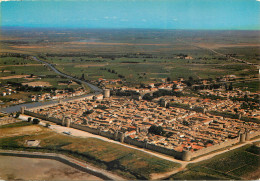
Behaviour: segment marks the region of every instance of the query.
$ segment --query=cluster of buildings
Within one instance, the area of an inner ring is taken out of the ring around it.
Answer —
[[[1,95],[4,96],[11,95],[12,93],[15,94],[16,92],[16,91],[8,87],[4,87],[1,92]]]
[[[84,89],[79,89],[74,92],[70,92],[66,90],[56,90],[52,93],[45,93],[33,95],[30,96],[31,101],[37,101],[54,100],[61,99],[77,96],[83,95],[85,93]]]
[[[132,99],[131,97],[110,97],[110,90],[106,89],[103,95],[90,96],[83,100],[80,100],[58,104],[50,107],[42,108],[33,110],[33,112],[42,115],[46,115],[61,120],[70,119],[70,123],[78,125],[86,126],[92,129],[101,130],[109,135],[116,135],[119,131],[127,140],[133,140],[139,143],[145,143],[177,152],[189,151],[193,152],[221,144],[233,139],[238,138],[241,133],[258,133],[260,129],[259,124],[252,122],[247,122],[237,119],[225,118],[221,116],[215,116],[206,111],[202,112],[196,112],[192,110],[175,107],[167,106],[167,102],[171,102],[201,107],[207,110],[227,111],[231,111],[237,108],[240,112],[240,102],[233,102],[230,100],[217,100],[205,99],[198,97],[187,97],[165,96],[149,101]],[[149,129],[152,125],[162,128],[163,132],[158,135],[153,134]],[[175,84],[181,88],[183,83],[179,82],[167,83],[163,84],[166,88]],[[152,83],[149,88],[158,88]],[[134,91],[140,91],[146,88],[142,88]],[[231,91],[229,94],[233,94]],[[131,90],[131,88],[126,89]]]
[[[224,91],[223,89],[220,89],[216,90],[200,90],[199,93],[203,96],[214,96],[219,97],[224,99],[218,99],[214,100],[210,99],[204,99],[198,100],[200,99],[196,100],[202,104],[199,105],[209,110],[217,111],[222,112],[229,112],[233,114],[241,114],[242,116],[246,116],[250,118],[255,118],[260,119],[260,115],[259,94],[257,93],[252,93],[249,91],[242,91],[238,89],[230,91]],[[248,105],[248,104],[252,107],[250,108],[244,108],[247,107],[242,105]],[[196,104],[194,101],[193,103],[189,103],[194,105]],[[206,101],[208,103],[202,103]]]

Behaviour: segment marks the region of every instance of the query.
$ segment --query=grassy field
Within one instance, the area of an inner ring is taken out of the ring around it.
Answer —
[[[58,81],[62,81],[69,80],[59,76],[47,67],[41,64],[37,64],[37,62],[28,59],[15,57],[1,57],[0,60],[0,77],[3,77],[0,80],[1,83],[5,84],[9,81],[11,81],[21,83],[40,81],[46,82],[50,83],[52,87],[55,87],[59,89],[65,88],[69,87],[68,86],[58,84]],[[24,77],[30,75],[32,74],[35,76],[41,76],[41,78],[36,78],[28,79]],[[79,85],[71,85],[70,87],[75,88],[79,87]],[[10,76],[14,76],[13,78]]]
[[[136,150],[124,147],[116,144],[110,143],[94,138],[78,138],[56,133],[51,131],[47,128],[37,126],[38,131],[32,132],[35,128],[35,125],[29,125],[25,124],[23,128],[20,123],[16,123],[8,127],[7,126],[0,128],[0,132],[2,132],[2,137],[0,133],[0,148],[7,149],[23,149],[36,151],[57,152],[73,156],[79,158],[88,162],[109,170],[130,179],[149,179],[151,173],[155,173],[166,172],[180,166],[179,164],[167,161]],[[41,141],[39,148],[30,148],[25,146],[25,140],[33,140],[36,139]],[[4,136],[3,133],[5,133],[9,136]],[[15,131],[17,134],[13,135]]]
[[[9,128],[20,127],[32,125],[30,122],[19,122],[15,123],[3,125],[0,126],[1,129],[5,128]]]
[[[234,88],[235,87],[241,88],[240,89],[245,91],[247,90],[253,92],[259,92],[260,90],[260,85],[259,81],[250,81],[252,82],[238,83],[233,84]]]
[[[231,74],[239,76],[253,76],[258,72],[251,66],[246,65],[229,61],[218,60],[211,58],[206,60],[197,60],[199,59],[189,60],[174,59],[168,60],[169,59],[141,58],[117,58],[114,60],[106,59],[102,59],[102,62],[88,62],[84,61],[89,57],[74,58],[74,62],[68,61],[68,57],[64,58],[51,59],[52,62],[57,64],[58,69],[72,75],[80,77],[83,73],[86,79],[93,80],[97,80],[98,78],[113,79],[118,79],[122,74],[128,82],[133,83],[144,83],[158,81],[160,82],[162,78],[170,77],[172,80],[176,80],[180,77],[187,79],[191,76],[195,79],[204,78],[214,78],[226,75],[231,75]],[[83,59],[83,61],[79,61],[79,59]],[[116,73],[110,72],[112,71]]]
[[[224,153],[216,156],[208,160],[188,165],[188,170],[180,172],[170,177],[169,179],[177,180],[181,180],[185,179],[190,180],[190,179],[194,180],[198,179],[200,180],[204,179],[209,180],[231,180],[229,179],[241,180],[239,179],[246,180],[256,179],[260,177],[259,162],[260,148],[253,145],[246,145],[246,146]]]

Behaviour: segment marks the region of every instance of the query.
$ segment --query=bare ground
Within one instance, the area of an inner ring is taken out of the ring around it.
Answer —
[[[22,83],[23,85],[34,86],[32,87],[37,86],[39,86],[48,87],[52,85],[48,82],[41,81],[37,81],[35,82]]]
[[[30,158],[13,157],[7,156],[0,156],[0,179],[9,180],[101,180],[100,178],[84,172],[80,171],[69,166],[54,160],[42,159],[36,158],[38,159]]]
[[[0,79],[6,80],[7,79],[21,78],[24,78],[30,75],[14,75],[12,76],[0,77]]]
[[[5,128],[1,129],[0,134],[0,138],[3,137],[11,137],[15,136],[24,135],[26,133],[27,135],[35,133],[38,133],[44,131],[43,128],[40,127],[35,125],[30,125],[32,126],[15,127],[11,128]]]

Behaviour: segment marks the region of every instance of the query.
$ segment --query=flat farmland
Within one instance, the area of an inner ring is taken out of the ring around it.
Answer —
[[[219,60],[215,57],[207,60],[191,59],[193,60],[177,59],[172,59],[170,60],[165,58],[160,59],[156,58],[116,58],[113,60],[102,58],[101,61],[97,59],[96,60],[92,59],[88,64],[88,57],[83,57],[79,58],[73,58],[69,61],[67,57],[62,61],[63,58],[55,59],[50,59],[50,61],[56,64],[58,69],[72,75],[80,77],[83,73],[86,79],[92,80],[96,80],[99,78],[112,79],[116,79],[120,77],[119,75],[123,75],[128,82],[135,83],[143,83],[155,81],[161,81],[160,79],[169,77],[173,80],[176,80],[180,77],[187,79],[191,76],[195,79],[203,78],[205,79],[210,78],[214,78],[226,75],[237,75],[238,77],[249,76],[253,76],[257,74],[257,70],[253,66],[245,65],[241,63],[235,63],[231,61]]]
[[[159,79],[169,77],[174,80],[180,77],[187,78],[191,76],[195,79],[202,78],[214,78],[232,74],[241,77],[252,77],[258,74],[256,67],[236,62],[226,56],[221,56],[209,50],[211,48],[221,53],[226,54],[252,62],[256,63],[259,59],[259,50],[258,31],[208,31],[152,30],[138,30],[132,29],[118,30],[100,29],[96,30],[92,29],[58,29],[54,30],[50,29],[31,29],[3,29],[1,43],[4,49],[0,52],[12,52],[16,50],[25,54],[34,55],[56,65],[58,69],[71,75],[81,77],[84,73],[86,79],[95,80],[98,78],[115,79],[122,75],[130,83],[136,84],[149,82],[162,81]],[[117,73],[108,72],[108,69],[113,70]],[[17,73],[22,73],[22,70],[17,69]],[[39,71],[45,74],[48,72]],[[27,71],[31,71],[30,66]],[[11,74],[2,72],[5,74]]]

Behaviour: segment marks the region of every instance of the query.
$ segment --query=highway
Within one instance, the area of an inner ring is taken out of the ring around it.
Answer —
[[[77,81],[90,87],[94,92],[95,93],[91,93],[76,97],[62,99],[63,102],[69,101],[75,99],[86,97],[93,95],[99,94],[103,92],[102,89],[101,89],[94,85],[87,82],[71,76],[61,72],[58,70],[51,64],[45,61],[39,59],[35,57],[32,57],[34,60],[44,64],[49,67],[56,73],[60,75],[69,79]],[[9,114],[12,113],[20,111],[21,107],[32,108],[46,105],[50,105],[56,103],[58,103],[58,100],[50,100],[52,101],[40,102],[26,103],[8,107],[0,109],[0,112],[9,113]]]

